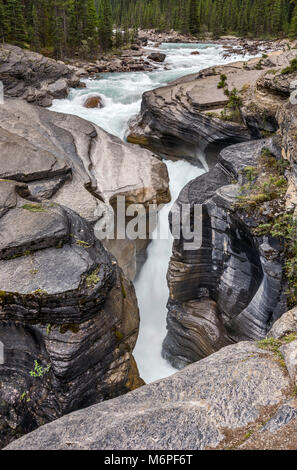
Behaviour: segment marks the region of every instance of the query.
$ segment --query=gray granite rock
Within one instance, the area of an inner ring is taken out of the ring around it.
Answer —
[[[0,178],[0,218],[12,208],[16,207],[17,198],[15,190],[15,184],[13,181],[1,180]]]
[[[251,426],[258,427],[263,418],[273,418],[276,409],[280,409],[289,399],[292,389],[288,375],[270,352],[265,353],[254,344],[247,342],[228,347],[168,378],[141,388],[120,398],[73,413],[47,425],[11,444],[8,449],[35,449],[63,449],[96,450],[100,449],[121,450],[194,450],[214,448],[228,448],[230,441],[236,436],[238,446]]]
[[[170,198],[167,169],[160,159],[148,152],[126,144],[94,125],[77,117],[52,112],[16,99],[6,99],[0,110],[0,283],[0,341],[4,344],[5,364],[0,366],[0,446],[4,445],[14,438],[70,412],[125,393],[142,385],[132,353],[138,335],[139,317],[137,302],[133,285],[125,276],[117,262],[95,237],[94,224],[101,220],[101,208],[111,209],[118,195],[126,196],[127,203],[140,203],[147,209],[149,203],[168,202]],[[130,266],[136,263],[137,246],[129,246],[126,254],[117,245],[113,248],[130,279],[135,275]]]
[[[297,444],[297,401],[295,397],[285,403],[277,409],[276,413],[268,421],[264,426],[261,426],[253,432],[249,431],[247,434],[248,438],[240,447],[241,450],[296,450]]]
[[[166,54],[157,52],[153,52],[155,53],[151,53],[148,57],[148,59],[152,60],[152,61],[161,63],[165,61],[166,57]]]
[[[268,334],[269,337],[273,337],[276,339],[280,339],[287,335],[291,333],[296,333],[297,335],[297,308],[295,308],[287,312],[277,321],[274,324],[270,330]]]
[[[282,354],[283,354],[286,365],[287,368],[292,381],[295,385],[297,388],[297,340],[285,345],[280,348]]]
[[[286,66],[295,56],[293,51],[279,51],[270,53],[268,59],[261,62],[262,66],[258,67],[259,59],[255,58],[245,62],[238,62],[221,66],[212,67],[178,79],[166,86],[144,93],[142,103],[141,111],[137,118],[131,120],[128,141],[154,149],[162,154],[183,158],[187,156],[191,161],[199,159],[201,152],[211,155],[216,148],[250,140],[252,138],[261,138],[269,133],[273,133],[278,129],[277,110],[288,97],[288,79],[281,79],[280,70]],[[227,77],[226,83],[229,91],[236,88],[242,101],[241,120],[230,115],[228,119],[221,118],[221,112],[228,103],[224,90],[218,87],[222,73]],[[272,79],[277,72],[278,86]]]
[[[0,79],[4,85],[4,92],[7,97],[18,97],[45,107],[51,106],[53,98],[66,98],[69,91],[69,87],[75,87],[80,86],[80,79],[76,74],[76,70],[62,63],[41,55],[37,53],[19,48],[19,47],[7,44],[0,44]]]

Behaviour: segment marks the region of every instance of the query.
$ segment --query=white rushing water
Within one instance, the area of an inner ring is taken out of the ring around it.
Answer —
[[[159,70],[152,72],[140,72],[104,74],[101,79],[91,80],[85,80],[87,89],[72,90],[68,99],[55,101],[51,109],[60,112],[74,114],[93,122],[110,133],[124,139],[128,122],[131,117],[140,111],[142,93],[163,85],[184,75],[197,72],[207,67],[250,58],[234,55],[228,59],[223,58],[224,49],[220,45],[194,44],[163,44],[157,51],[163,50],[167,56],[165,64],[169,66],[172,70]],[[140,374],[147,383],[170,375],[176,371],[161,357],[162,343],[166,335],[166,306],[169,294],[166,280],[166,276],[172,248],[172,239],[170,235],[167,240],[153,240],[148,249],[148,257],[135,284],[139,304],[141,319],[139,339],[134,353],[140,370]],[[159,216],[159,223],[161,227],[168,226],[168,214],[173,203],[177,198],[182,188],[190,181],[205,171],[193,166],[186,161],[182,160],[177,162],[167,161],[170,178],[170,188],[172,196],[172,203],[163,208]],[[105,107],[101,109],[87,109],[83,107],[83,103],[87,96],[97,92],[102,96]],[[192,50],[198,50],[200,55],[191,55]]]
[[[221,45],[195,44],[164,44],[156,50],[167,54],[165,64],[172,70],[158,70],[151,72],[134,72],[102,74],[102,78],[95,80],[88,79],[83,81],[87,84],[87,89],[78,89],[72,90],[69,97],[64,100],[55,100],[51,109],[55,111],[77,115],[98,125],[111,134],[124,138],[128,122],[131,117],[139,112],[141,104],[142,94],[146,91],[165,85],[169,82],[188,74],[195,73],[205,68],[238,60],[247,60],[249,56],[244,57],[233,55],[232,58],[224,59],[222,55],[226,52]],[[102,95],[105,107],[101,109],[85,109],[83,104],[87,96],[93,93]],[[190,55],[195,50],[199,51],[201,55]],[[149,51],[154,50],[150,45]]]
[[[140,374],[148,384],[149,383],[177,372],[161,356],[163,341],[166,335],[166,319],[167,311],[166,307],[169,295],[167,283],[167,272],[172,250],[173,239],[168,229],[168,239],[164,240],[158,239],[152,241],[148,249],[148,258],[138,278],[135,286],[141,314],[141,326],[138,341],[134,353],[139,368]],[[167,163],[169,173],[172,202],[164,207],[160,212],[159,217],[159,233],[166,233],[166,227],[168,227],[168,216],[171,208],[184,186],[191,180],[204,173],[205,170],[193,166],[189,163],[185,161],[179,161],[175,162],[169,161]]]

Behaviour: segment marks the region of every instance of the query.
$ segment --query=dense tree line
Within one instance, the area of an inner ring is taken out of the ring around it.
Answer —
[[[297,0],[291,0],[112,0],[115,22],[121,25],[140,26],[144,28],[156,28],[162,30],[168,30],[173,29],[194,34],[210,32],[217,36],[224,34],[235,34],[254,37],[275,37],[290,34],[297,37]]]
[[[51,53],[57,57],[61,57],[76,52],[85,55],[99,49],[106,50],[112,48],[113,22],[111,4],[110,0],[0,0],[0,36],[1,40],[25,47],[30,47],[34,50]]]
[[[147,28],[154,28],[164,31],[174,29],[184,33],[199,35],[210,33],[217,37],[223,34],[234,34],[255,37],[277,37],[286,36],[297,37],[297,0],[0,0],[0,40],[16,44],[59,57],[76,53],[85,55],[108,50],[112,47],[120,47],[125,43],[131,42],[138,27]]]

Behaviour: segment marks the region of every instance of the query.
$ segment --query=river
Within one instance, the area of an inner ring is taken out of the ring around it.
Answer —
[[[161,69],[151,72],[137,72],[105,74],[99,79],[93,80],[89,79],[85,80],[87,88],[71,90],[69,97],[64,100],[55,100],[51,109],[55,111],[77,115],[94,123],[110,133],[124,139],[129,119],[140,111],[142,93],[146,91],[165,85],[169,82],[185,75],[197,72],[207,67],[233,62],[237,60],[247,60],[249,56],[243,57],[234,55],[230,58],[224,60],[223,55],[225,51],[221,45],[205,44],[162,44],[158,51],[164,51],[167,55],[165,64],[172,70]],[[141,318],[139,338],[134,353],[142,378],[148,383],[168,376],[176,372],[161,356],[162,343],[166,335],[166,319],[167,313],[166,306],[169,294],[166,280],[166,276],[172,248],[172,239],[170,234],[166,240],[154,239],[148,249],[148,257],[135,283]],[[160,211],[159,220],[160,227],[168,227],[168,215],[173,203],[177,198],[180,191],[189,181],[202,174],[207,170],[207,166],[196,167],[184,160],[175,162],[167,160],[167,164],[170,178],[170,188],[173,201]],[[87,96],[97,92],[103,97],[104,109],[87,109],[83,107],[83,103]],[[199,51],[200,55],[190,55],[193,50]]]

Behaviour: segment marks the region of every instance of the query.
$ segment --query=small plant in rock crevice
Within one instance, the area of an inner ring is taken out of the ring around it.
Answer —
[[[264,60],[260,59],[255,66],[255,69],[258,70],[262,70],[263,68],[263,61]]]
[[[39,364],[37,360],[34,361],[34,366],[33,370],[30,371],[30,376],[34,378],[41,378],[49,372],[51,367],[51,364],[49,364],[45,367]]]
[[[276,339],[272,337],[268,338],[265,339],[257,342],[257,346],[261,349],[272,352],[282,367],[286,367],[284,357],[280,350],[281,347],[294,341],[297,339],[297,333],[289,333],[280,338],[281,339]]]
[[[220,89],[224,89],[227,85],[227,76],[224,74],[223,73],[220,77],[220,81],[217,86],[219,90]]]
[[[220,118],[225,121],[229,121],[238,123],[242,123],[241,111],[242,101],[241,97],[239,95],[238,90],[235,88],[230,92],[226,87],[225,92],[226,96],[228,96],[229,100],[223,111],[221,113]]]
[[[259,166],[255,167],[246,167],[243,171],[247,183],[241,187],[238,199],[237,207],[246,210],[248,213],[257,209],[258,214],[262,220],[263,218],[263,207],[260,207],[265,203],[270,203],[275,200],[274,207],[270,208],[275,210],[270,212],[274,219],[276,213],[283,210],[284,200],[288,185],[287,181],[285,177],[286,164],[283,160],[278,160],[270,153],[269,149],[263,149],[261,156],[259,159]],[[262,224],[261,231],[263,228],[263,224]]]
[[[20,398],[22,402],[23,401],[27,403],[29,403],[31,400],[29,396],[28,397],[28,392],[23,392]]]
[[[291,60],[290,65],[282,70],[281,73],[283,75],[290,74],[296,72],[297,72],[297,58]]]
[[[22,206],[23,209],[32,212],[46,212],[42,204],[37,204],[38,203],[34,204],[26,204]]]
[[[88,243],[82,240],[78,240],[77,238],[76,243],[77,245],[83,248],[87,249],[91,248],[91,245]]]
[[[87,287],[93,287],[97,284],[99,283],[100,279],[99,275],[98,277],[99,269],[98,267],[97,269],[92,272],[86,279],[86,283]]]

